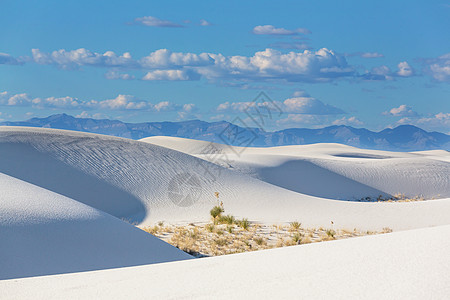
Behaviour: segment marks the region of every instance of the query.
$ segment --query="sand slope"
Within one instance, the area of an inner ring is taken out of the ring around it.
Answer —
[[[193,155],[255,177],[269,183],[301,193],[324,198],[352,200],[368,196],[377,198],[380,194],[386,197],[400,193],[410,197],[423,196],[429,198],[445,198],[450,197],[450,153],[443,150],[416,152],[410,153],[368,150],[337,144],[321,144],[277,147],[267,148],[243,148],[186,139],[170,137],[148,137],[142,141],[169,148]],[[218,151],[221,156],[211,154]]]
[[[450,225],[375,236],[370,236],[353,239],[306,245],[217,257],[136,267],[75,274],[60,275],[0,282],[3,299],[48,299],[71,298],[84,299],[88,298],[115,299],[228,299],[232,298],[273,299],[287,298],[300,299],[446,299],[450,293],[450,257],[447,252],[450,247]]]
[[[15,278],[103,269],[148,264],[187,259],[192,258],[180,250],[128,224],[105,213],[63,196],[0,173],[0,279]]]

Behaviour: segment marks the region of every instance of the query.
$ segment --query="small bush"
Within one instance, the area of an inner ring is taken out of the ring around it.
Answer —
[[[291,230],[294,231],[298,231],[301,227],[301,223],[296,221],[295,222],[291,222],[290,225]]]
[[[217,244],[219,246],[225,246],[227,244],[227,240],[224,238],[219,238],[214,240],[215,244]]]
[[[333,238],[334,240],[334,238],[336,234],[337,233],[333,230],[329,229],[326,231],[326,233],[329,238]]]
[[[245,218],[236,222],[238,226],[242,227],[244,230],[248,230],[250,224],[249,223],[248,219]]]
[[[224,211],[224,209],[222,207],[218,206],[214,206],[211,210],[210,213],[214,220],[215,223],[217,219]]]
[[[231,226],[227,226],[227,230],[230,234],[233,233],[233,227]]]
[[[298,245],[300,244],[303,238],[303,235],[302,235],[298,233],[297,233],[293,235],[292,238],[293,243],[297,244]]]
[[[213,232],[215,228],[214,224],[208,224],[207,223],[206,228],[208,232]]]
[[[260,246],[264,244],[265,243],[265,239],[262,237],[255,237],[254,240],[256,244]]]
[[[235,219],[234,216],[230,215],[226,215],[228,216],[219,216],[218,220],[219,222],[219,223],[231,225],[234,223],[235,223]]]
[[[390,233],[394,231],[392,229],[388,227],[385,227],[382,229],[382,233]]]

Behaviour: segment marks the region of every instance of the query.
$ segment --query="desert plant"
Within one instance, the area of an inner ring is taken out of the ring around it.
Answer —
[[[300,244],[303,238],[303,235],[299,234],[300,233],[295,233],[292,237],[293,244],[294,243],[298,245]]]
[[[244,219],[237,221],[237,225],[241,227],[245,230],[248,230],[250,224],[249,223],[248,219],[244,218]]]
[[[225,246],[227,244],[227,240],[224,238],[219,238],[214,240],[215,244],[217,244],[219,246]]]
[[[233,227],[231,226],[227,226],[227,229],[228,233],[231,233],[229,234],[233,233]]]
[[[336,233],[334,230],[328,229],[326,232],[326,233],[329,238],[333,238],[334,240]]]
[[[252,240],[254,240],[256,244],[260,246],[264,244],[265,243],[265,239],[262,237],[256,237]]]
[[[296,221],[295,222],[291,222],[290,225],[290,227],[292,231],[296,231],[300,229],[301,227],[301,223]]]
[[[388,227],[384,227],[382,230],[383,233],[390,233],[394,231],[392,229]]]
[[[226,215],[228,216],[219,216],[218,218],[218,222],[224,224],[232,225],[235,221],[235,220],[234,216],[230,215]]]
[[[153,235],[154,235],[158,234],[159,228],[156,224],[155,226],[149,227],[144,228],[144,232],[145,231]]]
[[[207,223],[206,228],[208,232],[213,232],[215,228],[214,224],[208,224]]]
[[[210,213],[213,218],[213,219],[216,224],[217,219],[221,214],[222,212],[223,214],[224,210],[222,207],[218,206],[214,206],[211,210]]]

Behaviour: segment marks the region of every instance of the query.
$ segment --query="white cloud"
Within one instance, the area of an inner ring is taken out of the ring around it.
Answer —
[[[447,132],[450,127],[450,113],[441,112],[434,115],[425,117],[417,118],[410,118],[406,117],[401,119],[397,121],[397,125],[401,125],[408,124],[415,125],[423,128],[427,130],[434,130],[443,132]]]
[[[6,92],[0,92],[0,105],[9,106],[27,106],[37,108],[59,108],[68,109],[101,110],[117,110],[122,111],[133,110],[137,110],[159,112],[194,112],[196,109],[194,104],[189,104],[179,105],[168,101],[164,101],[154,104],[148,101],[136,98],[135,96],[119,94],[116,98],[103,100],[93,100],[85,101],[68,96],[63,97],[32,98],[27,94],[19,94],[11,95]]]
[[[327,115],[342,114],[346,112],[338,108],[324,103],[319,100],[312,97],[295,97],[287,99],[283,102],[283,106],[282,110],[288,113],[306,114],[315,115]]]
[[[200,21],[200,26],[212,26],[213,24],[203,19],[201,20]]]
[[[241,86],[253,82],[271,82],[276,81],[299,82],[328,82],[341,78],[356,78],[360,77],[367,80],[392,80],[397,77],[409,77],[415,73],[407,62],[398,63],[398,71],[393,71],[387,66],[376,67],[362,75],[358,74],[353,66],[347,64],[345,57],[329,49],[323,48],[316,51],[306,50],[297,52],[293,51],[286,53],[270,48],[255,53],[251,56],[225,56],[221,54],[207,53],[191,53],[173,52],[167,49],[159,49],[142,58],[134,60],[128,52],[118,55],[110,50],[102,54],[81,48],[76,50],[67,51],[63,49],[49,53],[42,52],[38,49],[32,49],[34,61],[39,64],[52,64],[64,69],[76,69],[83,66],[111,68],[104,76],[109,79],[122,79],[127,80],[135,78],[123,70],[138,70],[146,72],[142,80],[197,80],[202,78],[215,82],[237,83]]]
[[[137,18],[136,17],[135,22],[146,26],[153,27],[171,27],[175,28],[180,27],[185,27],[181,25],[167,20],[163,20],[152,16],[145,16],[143,17]]]
[[[261,35],[296,35],[300,33],[301,34],[307,34],[311,33],[311,31],[305,28],[298,28],[294,30],[288,30],[284,28],[279,28],[275,27],[272,25],[260,25],[255,27],[254,26],[253,32],[254,34]]]
[[[156,71],[151,71],[146,74],[142,79],[144,80],[153,81],[163,80],[172,81],[183,81],[200,79],[198,75],[194,73],[189,74],[189,72],[185,70],[154,70]]]
[[[155,69],[157,68],[172,69],[175,67],[182,67],[199,66],[212,65],[214,62],[210,55],[206,53],[202,53],[198,55],[191,53],[187,53],[173,52],[167,49],[160,49],[151,53],[147,56],[139,60],[139,64],[142,68],[147,69]]]
[[[367,70],[365,74],[361,75],[362,78],[368,80],[393,80],[397,77],[409,77],[414,76],[415,73],[413,68],[405,61],[401,62],[397,65],[398,70],[394,72],[388,67],[384,65],[372,68],[370,72]]]
[[[343,117],[332,122],[333,125],[340,125],[357,126],[362,126],[364,123],[358,119],[354,116],[347,118]]]
[[[120,73],[119,71],[115,70],[110,70],[105,74],[105,78],[108,79],[112,80],[114,79],[131,80],[135,78],[135,76],[125,73]]]
[[[136,67],[136,62],[132,59],[131,54],[127,52],[120,56],[111,51],[108,51],[103,54],[96,53],[86,49],[81,48],[76,50],[67,51],[63,49],[49,53],[42,52],[38,49],[32,49],[33,60],[37,63],[46,65],[51,64],[56,65],[64,69],[74,69],[83,66],[114,67]]]
[[[196,69],[200,74],[209,79],[225,78],[230,79],[267,80],[277,79],[289,81],[322,82],[326,82],[339,77],[353,76],[355,72],[352,67],[348,66],[345,58],[325,48],[323,48],[315,52],[307,50],[303,52],[295,52],[283,53],[273,49],[257,52],[252,57],[240,56],[234,56],[226,57],[220,54],[209,54],[214,60],[214,65]]]
[[[99,119],[107,119],[110,117],[104,114],[100,113],[91,114],[85,111],[83,111],[83,112],[75,116],[78,118],[82,118]]]
[[[414,111],[411,107],[404,104],[397,107],[395,107],[388,111],[383,112],[384,115],[388,115],[398,117],[417,117],[418,115],[418,113]]]
[[[17,65],[24,63],[20,60],[15,58],[8,54],[4,53],[0,53],[0,64]]]
[[[405,61],[404,62],[400,62],[398,65],[398,69],[397,74],[399,76],[405,77],[409,77],[413,75],[414,75],[414,71],[412,67]]]
[[[284,113],[293,114],[322,115],[329,115],[344,114],[344,111],[336,107],[324,103],[319,100],[309,96],[301,96],[286,99],[282,102],[278,101],[257,103],[253,102],[227,102],[219,104],[216,109],[217,112],[229,112],[238,113],[245,112],[249,107],[253,107],[256,105],[259,107],[263,107],[274,111],[279,110]]]
[[[447,53],[435,59],[433,59],[425,60],[426,67],[425,68],[425,72],[430,74],[437,81],[450,83],[450,53]]]

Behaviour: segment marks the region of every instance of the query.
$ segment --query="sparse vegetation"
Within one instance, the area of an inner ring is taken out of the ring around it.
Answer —
[[[382,195],[379,195],[379,196],[375,198],[369,197],[364,197],[359,199],[358,201],[363,202],[408,202],[419,201],[423,201],[426,199],[422,196],[408,197],[404,194],[402,193],[398,193],[390,197],[386,197]]]
[[[180,225],[151,226],[142,229],[160,238],[186,252],[198,257],[222,255],[267,249],[275,247],[282,247],[341,239],[373,234],[387,233],[393,230],[386,226],[382,231],[377,232],[371,231],[360,231],[356,229],[335,229],[313,228],[305,228],[300,226],[288,224],[278,224],[270,225],[254,223],[250,223],[247,219],[236,220],[232,225],[226,224],[203,223]]]
[[[215,206],[211,209],[210,213],[212,217],[215,224],[217,223],[217,220],[221,215],[224,211],[225,210],[221,207],[219,206]]]
[[[219,216],[218,219],[218,223],[231,225],[235,223],[235,217],[231,215],[226,215],[228,216]]]
[[[296,221],[295,222],[291,222],[290,225],[291,231],[298,231],[301,227],[301,223]]]
[[[249,226],[249,222],[248,219],[244,218],[244,219],[237,221],[236,224],[245,230],[248,230]]]
[[[326,232],[327,236],[330,238],[334,239],[336,234],[336,232],[334,230],[330,229],[329,228]]]
[[[295,233],[292,237],[292,242],[295,244],[300,245],[303,238],[303,236],[301,234],[297,233]]]
[[[303,228],[301,223],[297,221],[292,222],[288,224],[275,224],[271,225],[259,224],[254,222],[250,223],[247,218],[237,219],[231,214],[224,216],[223,202],[212,208],[210,212],[213,222],[198,224],[191,223],[187,225],[168,225],[164,226],[164,222],[160,221],[157,225],[142,228],[143,230],[160,238],[184,251],[197,257],[212,256],[253,251],[277,247],[281,247],[333,240],[372,234],[385,233],[392,232],[392,228],[386,227],[380,232],[367,231],[363,232],[356,229],[350,230],[346,229],[336,230],[334,228],[334,222],[331,221],[333,229],[315,228]],[[218,193],[215,194],[218,200]]]

